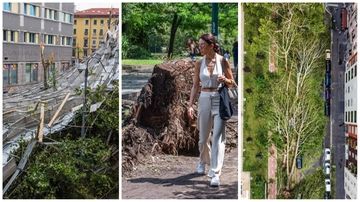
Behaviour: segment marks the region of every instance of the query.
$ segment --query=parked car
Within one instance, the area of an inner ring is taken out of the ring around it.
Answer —
[[[325,85],[329,87],[331,83],[331,76],[330,72],[326,72],[325,75]]]
[[[296,163],[297,169],[302,169],[303,165],[302,164],[302,157],[303,156],[299,155],[296,160]]]
[[[328,116],[330,115],[330,103],[328,99],[325,103],[325,106],[324,113],[327,117]]]
[[[331,192],[331,183],[330,178],[325,178],[325,191],[327,192]]]
[[[324,197],[324,199],[330,199],[330,192],[325,192]]]
[[[331,91],[329,87],[326,87],[325,92],[325,97],[328,101],[331,97]]]
[[[326,175],[330,175],[331,170],[330,163],[329,162],[325,162],[324,167],[324,174]]]
[[[330,72],[331,70],[331,61],[330,60],[326,60],[326,72]]]
[[[329,162],[331,159],[331,152],[330,148],[325,148],[324,151],[324,162]]]
[[[331,53],[330,49],[326,49],[325,53],[326,51],[326,60],[330,60],[331,58]]]

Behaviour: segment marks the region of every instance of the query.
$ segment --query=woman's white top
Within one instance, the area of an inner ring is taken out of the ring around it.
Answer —
[[[221,64],[220,58],[219,60],[220,55],[216,54],[216,61],[212,76],[213,77],[210,77],[210,73],[207,68],[206,65],[206,55],[204,55],[201,66],[199,76],[201,81],[202,87],[203,88],[218,88],[220,84],[217,80],[218,76],[223,74]]]

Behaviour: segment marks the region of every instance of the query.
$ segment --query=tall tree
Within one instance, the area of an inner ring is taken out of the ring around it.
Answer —
[[[295,180],[296,158],[300,155],[298,148],[300,144],[304,144],[309,141],[317,141],[322,137],[320,132],[324,129],[324,121],[322,117],[322,103],[318,95],[318,85],[317,81],[321,72],[321,62],[324,57],[326,41],[323,39],[326,33],[326,29],[323,23],[323,19],[324,9],[320,3],[268,3],[253,5],[260,6],[266,10],[269,15],[264,17],[260,20],[261,24],[259,28],[260,33],[259,37],[255,37],[256,43],[256,49],[269,53],[269,56],[274,55],[277,72],[279,79],[271,81],[271,103],[270,110],[267,116],[269,125],[273,127],[275,134],[274,138],[278,152],[284,159],[287,178],[285,190],[291,190],[292,184]]]

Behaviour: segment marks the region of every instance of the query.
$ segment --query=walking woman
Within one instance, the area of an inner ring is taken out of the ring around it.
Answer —
[[[187,43],[189,50],[190,54],[189,55],[191,56],[189,56],[192,60],[196,60],[197,59],[195,50],[196,44],[193,38],[189,38]]]
[[[218,92],[218,88],[221,83],[226,83],[229,87],[233,87],[233,76],[231,70],[229,61],[226,58],[226,71],[224,76],[221,65],[223,57],[219,53],[219,47],[216,43],[216,40],[212,34],[203,34],[199,40],[199,45],[202,58],[196,61],[195,66],[195,70],[193,80],[193,85],[191,91],[188,109],[188,116],[193,119],[194,117],[194,110],[192,106],[201,83],[201,92],[198,101],[198,112],[197,127],[199,130],[199,143],[200,159],[197,172],[200,174],[205,174],[205,164],[210,166],[208,173],[208,175],[211,179],[210,186],[220,186],[220,176],[224,158],[226,138],[225,137],[225,128],[226,122],[220,118],[219,111],[220,96]],[[211,129],[213,129],[212,144],[210,148],[210,137]]]

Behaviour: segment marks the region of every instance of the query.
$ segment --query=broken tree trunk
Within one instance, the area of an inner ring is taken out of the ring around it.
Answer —
[[[124,123],[122,129],[122,146],[123,168],[123,174],[132,170],[132,167],[140,161],[142,156],[153,155],[157,153],[162,153],[176,155],[181,154],[195,156],[199,155],[198,146],[199,134],[196,127],[197,117],[197,96],[194,104],[195,114],[195,119],[190,119],[187,115],[187,108],[190,97],[190,92],[192,87],[195,64],[195,61],[188,59],[179,59],[165,62],[161,64],[155,65],[152,75],[142,89],[136,103],[130,107],[130,115],[123,117]],[[227,136],[231,138],[227,142],[227,150],[235,145],[233,138],[237,139],[237,119],[236,122],[227,122]],[[129,102],[123,103],[128,106]]]

